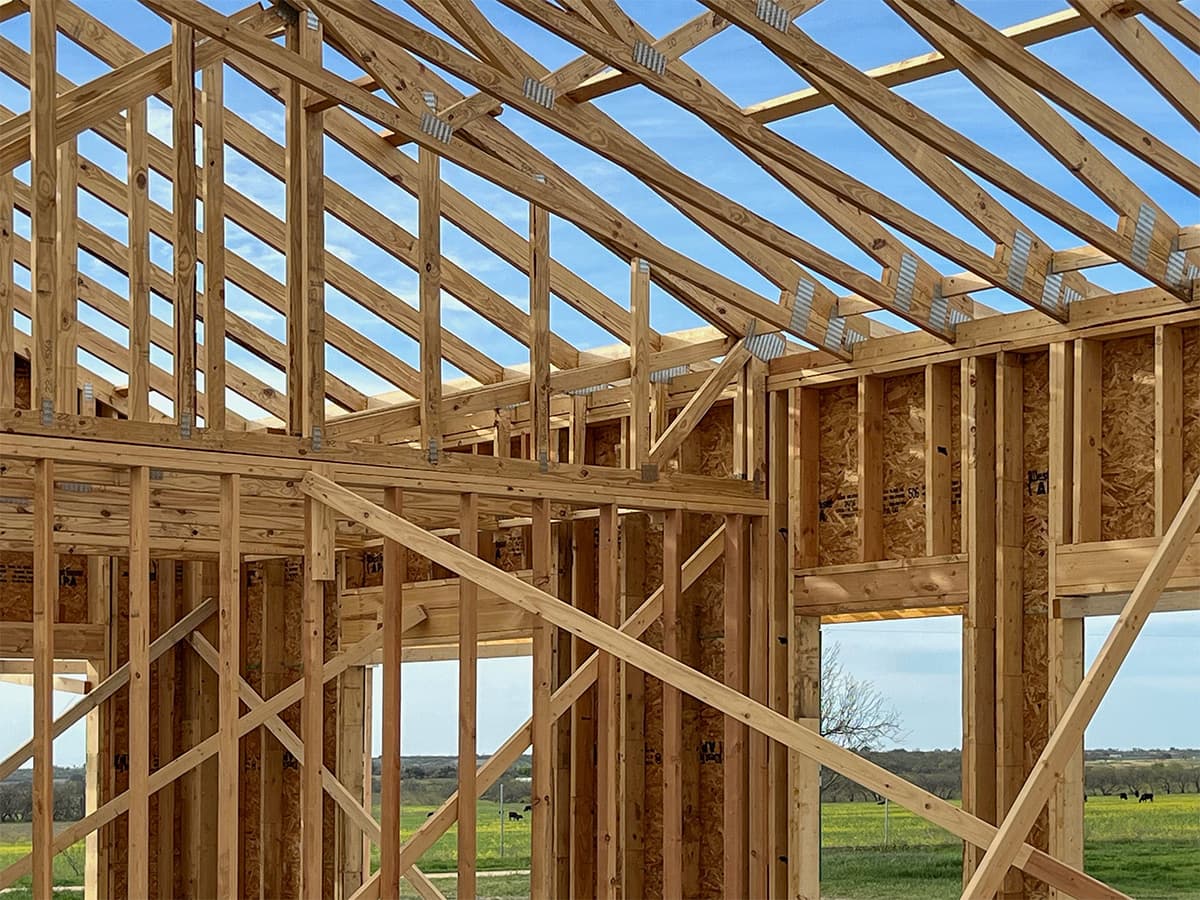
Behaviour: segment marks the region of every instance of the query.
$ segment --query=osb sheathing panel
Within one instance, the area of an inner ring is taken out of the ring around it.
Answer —
[[[241,770],[243,774],[239,783],[239,814],[241,818],[242,854],[240,872],[242,896],[249,900],[258,896],[257,888],[262,878],[261,830],[259,826],[261,811],[261,755],[262,729],[254,729],[241,739]],[[241,671],[251,688],[262,697],[263,691],[262,650],[263,630],[263,606],[265,589],[264,566],[260,561],[242,565]]]
[[[820,391],[819,408],[819,495],[820,517],[818,535],[819,547],[818,564],[824,566],[853,562],[857,557],[857,390],[854,384]]]
[[[1154,536],[1155,430],[1155,372],[1153,335],[1141,335],[1106,341],[1102,345],[1102,414],[1101,475],[1102,485],[1101,540],[1116,540]]]
[[[886,559],[901,559],[925,556],[924,465],[925,416],[924,399],[924,372],[884,379],[883,445],[883,519],[884,555]]]
[[[109,737],[109,753],[106,762],[111,767],[109,776],[113,797],[128,789],[129,780],[128,751],[129,694],[127,690],[120,690],[105,703],[110,708],[108,721]],[[110,615],[114,668],[128,662],[128,623],[129,573],[127,559],[113,559],[113,601]],[[110,835],[109,875],[114,897],[127,895],[128,815],[123,814],[114,820]]]
[[[951,441],[950,445],[951,463],[951,482],[952,504],[951,526],[952,540],[952,553],[962,553],[962,453],[961,430],[961,380],[957,377],[953,379],[951,391]]]
[[[1049,737],[1048,652],[1048,563],[1049,361],[1047,352],[1023,356],[1023,412],[1025,488],[1023,495],[1023,585],[1024,589],[1023,650],[1022,664],[1024,691],[1023,724],[1025,773],[1029,773]],[[1048,816],[1043,809],[1030,834],[1030,843],[1042,849],[1048,849]],[[1027,896],[1046,897],[1046,885],[1025,875]]]
[[[1184,364],[1183,387],[1184,412],[1183,420],[1184,482],[1185,490],[1189,489],[1200,475],[1200,326],[1183,330],[1183,360]]]
[[[283,897],[296,897],[300,895],[299,879],[301,866],[300,845],[301,824],[300,807],[300,768],[297,760],[272,740],[273,752],[283,752],[282,807],[282,833],[284,841],[279,854],[282,870],[280,887]],[[289,682],[300,678],[303,672],[301,651],[302,609],[304,586],[303,566],[299,559],[287,559],[284,572],[283,596],[286,633],[284,643],[284,668]],[[300,734],[300,703],[295,703],[283,712],[282,719],[295,733]]]
[[[32,553],[4,551],[0,553],[0,621],[28,622],[32,620],[33,573]],[[59,599],[56,622],[65,623],[84,623],[88,621],[87,600],[87,563],[84,555],[59,555]]]
[[[643,834],[644,860],[643,886],[647,897],[656,900],[662,896],[662,686],[658,679],[647,676],[645,680],[644,699],[644,744],[645,780]],[[644,575],[642,597],[647,597],[662,584],[662,572],[663,532],[661,524],[650,518],[644,530],[645,544]],[[660,651],[663,647],[663,629],[660,617],[646,630],[643,640],[650,646]]]
[[[688,896],[721,898],[723,891],[723,756],[724,718],[719,712],[685,696],[683,707],[684,797],[684,889]],[[722,681],[724,676],[724,561],[718,561],[684,594],[681,627],[689,663],[708,675]],[[732,403],[714,405],[685,443],[680,455],[682,473],[726,477],[732,475]],[[721,522],[717,515],[685,515],[683,557],[687,558]],[[698,773],[698,777],[689,777],[689,771]]]

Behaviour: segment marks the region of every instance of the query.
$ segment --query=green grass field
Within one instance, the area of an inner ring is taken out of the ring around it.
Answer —
[[[894,806],[887,808],[887,843],[884,847],[885,807],[867,803],[836,803],[823,806],[822,895],[839,900],[939,900],[959,897],[961,845],[945,832]],[[1140,900],[1200,900],[1200,794],[1160,796],[1153,805],[1096,796],[1088,800],[1085,817],[1087,871]],[[479,897],[503,899],[528,896],[528,875],[516,873],[529,867],[530,821],[505,822],[503,854],[498,804],[481,800],[478,815]],[[452,827],[422,859],[421,866],[449,899],[455,897],[454,872],[456,830]],[[0,824],[0,869],[29,851],[29,825]],[[61,885],[77,884],[81,855],[71,860],[62,855],[56,858],[56,881]],[[434,806],[406,808],[401,819],[405,837],[418,829]],[[21,879],[19,891],[3,894],[3,900],[27,900],[29,879]],[[65,891],[54,896],[70,900],[83,895]],[[487,870],[506,873],[488,877]]]

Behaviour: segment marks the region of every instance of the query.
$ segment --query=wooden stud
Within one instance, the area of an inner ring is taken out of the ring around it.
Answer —
[[[32,815],[33,892],[35,896],[50,897],[53,891],[54,791],[53,734],[54,625],[58,603],[59,583],[58,560],[53,541],[55,465],[48,459],[39,459],[35,465],[34,495],[33,604],[33,644],[34,682]]]
[[[963,486],[961,511],[963,543],[968,556],[968,602],[963,614],[963,808],[986,822],[996,822],[996,663],[995,654],[997,577],[996,572],[996,365],[993,357],[974,357],[961,361],[961,426]],[[964,880],[969,878],[982,855],[975,846],[964,846]]]
[[[640,670],[624,664],[621,668],[621,742],[622,754],[619,785],[621,838],[620,864],[621,878],[620,896],[626,898],[645,897],[646,855],[646,678]],[[627,622],[646,599],[647,576],[646,553],[650,517],[640,514],[627,514],[621,518],[621,553],[622,583],[620,619]]]
[[[0,173],[0,408],[12,408],[15,404],[15,371],[14,348],[13,304],[15,291],[14,276],[14,232],[13,211],[14,177],[11,172]]]
[[[789,455],[790,438],[795,428],[795,391],[787,390],[768,393],[767,494],[771,501],[766,523],[767,563],[767,605],[770,622],[766,625],[769,650],[768,688],[771,708],[785,715],[790,714],[790,657],[791,605],[793,520],[789,517],[789,496],[792,478],[792,465]],[[785,746],[772,742],[769,746],[767,836],[759,852],[766,854],[767,880],[762,896],[781,896],[787,892],[787,834],[790,804],[787,789],[788,756]]]
[[[306,542],[302,627],[303,701],[301,707],[301,735],[307,764],[302,766],[300,801],[302,830],[301,841],[302,870],[301,883],[305,897],[322,894],[323,874],[323,796],[321,765],[324,753],[323,737],[324,717],[323,665],[324,661],[324,602],[325,582],[334,579],[334,532],[332,511],[321,503],[309,502],[305,504]]]
[[[305,314],[306,308],[304,251],[306,247],[304,219],[307,212],[304,200],[305,169],[304,89],[302,84],[292,78],[284,81],[285,113],[285,211],[287,238],[285,250],[287,303],[286,314],[287,375],[286,390],[288,402],[287,426],[289,434],[302,435],[305,404]],[[284,31],[286,48],[297,55],[302,55],[301,34],[304,24],[302,15],[287,23]]]
[[[381,900],[398,900],[400,894],[401,800],[401,717],[403,640],[401,627],[402,591],[406,575],[406,550],[396,541],[385,540],[383,546],[383,655],[381,800],[380,891]],[[385,508],[398,515],[402,513],[402,490],[390,486],[385,491]]]
[[[239,817],[238,787],[241,763],[237,722],[240,710],[239,704],[240,614],[241,605],[240,550],[241,514],[240,478],[238,474],[221,475],[220,488],[221,545],[219,557],[219,638],[220,642],[219,683],[219,727],[217,851],[217,876],[218,896],[230,897],[238,893],[239,879],[238,861]]]
[[[57,325],[58,281],[57,218],[57,145],[55,116],[57,64],[56,1],[50,0],[30,6],[30,144],[32,200],[31,221],[31,281],[33,293],[31,382],[31,410],[40,410],[43,422],[54,412],[57,397],[55,356]]]
[[[996,432],[997,436],[996,555],[996,760],[998,810],[1006,812],[1017,797],[1024,779],[1024,582],[1023,502],[1024,490],[1023,370],[1019,354],[1002,353],[997,362]],[[1003,896],[1017,898],[1023,895],[1023,879],[1014,869],[1005,881]]]
[[[1073,480],[1074,541],[1080,543],[1101,540],[1101,511],[1102,375],[1103,345],[1098,341],[1082,339],[1074,341],[1075,349],[1074,413],[1075,419]]]
[[[539,620],[533,626],[532,666],[533,670],[532,722],[531,853],[531,897],[535,900],[548,900],[555,896],[554,857],[554,720],[550,705],[553,656],[553,629]],[[533,516],[531,533],[533,584],[551,595],[558,590],[551,582],[552,568],[552,529],[550,505],[548,500],[535,500],[533,506]]]
[[[158,711],[158,768],[162,768],[173,759],[178,716],[176,705],[176,686],[177,666],[176,655],[173,651],[163,653],[155,663],[155,701]],[[158,883],[162,891],[167,894],[178,891],[175,846],[176,784],[158,793],[157,855],[156,860]],[[160,634],[151,646],[152,660],[158,643],[172,630],[169,624],[175,619],[176,599],[176,561],[168,559],[159,559],[156,564],[156,599]]]
[[[111,648],[109,643],[112,597],[112,557],[88,556],[88,621],[103,628],[105,637],[103,651],[86,663],[86,675],[95,686],[88,699],[99,698],[102,683],[108,680],[111,669]],[[106,799],[108,783],[104,749],[108,731],[103,709],[98,705],[85,711],[81,709],[79,714],[85,717],[86,768],[85,779],[85,814],[90,815],[102,806]],[[109,840],[102,828],[90,832],[85,840],[85,861],[84,884],[85,895],[89,898],[102,896],[102,887],[107,890]],[[6,770],[6,764],[0,764],[0,775]],[[165,621],[174,617],[173,607]],[[159,811],[162,815],[164,805],[160,799]],[[169,714],[159,719],[170,721]],[[32,740],[27,749],[32,753]]]
[[[819,898],[821,841],[820,834],[820,765],[798,753],[792,752],[787,793],[792,807],[787,859],[791,896],[803,898]],[[788,644],[792,649],[794,704],[793,718],[802,726],[815,732],[820,732],[821,650],[820,618],[812,616],[796,616]]]
[[[619,810],[619,790],[621,761],[620,730],[621,711],[620,694],[620,661],[610,654],[601,653],[598,661],[596,733],[596,793],[597,797],[596,826],[596,897],[613,897],[619,893],[618,860],[620,845]],[[599,507],[597,619],[615,627],[619,623],[620,566],[617,507],[611,503]]]
[[[631,268],[630,306],[632,331],[629,336],[631,377],[630,382],[630,468],[639,469],[650,460],[651,440],[651,426],[650,403],[651,398],[649,333],[650,329],[650,264],[643,259],[633,259],[630,264]]]
[[[1182,330],[1176,326],[1159,326],[1155,330],[1155,535],[1163,535],[1182,503],[1184,490],[1183,455],[1183,380],[1184,366]]]
[[[77,369],[78,237],[78,196],[79,158],[75,139],[62,142],[58,147],[58,173],[56,214],[57,224],[58,273],[56,346],[55,350],[57,398],[55,406],[57,411],[70,415],[77,413]]]
[[[955,375],[955,369],[949,366],[927,365],[925,369],[925,403],[926,419],[925,452],[925,502],[926,556],[948,555],[952,550],[951,420],[952,387]]]
[[[292,837],[285,832],[283,817],[284,768],[282,748],[266,728],[258,729],[264,750],[261,775],[262,793],[261,817],[263,856],[263,897],[284,896],[283,883],[287,843]],[[264,560],[263,621],[263,696],[269,702],[289,686],[293,676],[286,654],[288,624],[285,606],[285,561],[281,559]]]
[[[147,159],[147,106],[144,100],[128,108],[126,116],[126,136],[128,203],[128,254],[129,310],[128,416],[138,421],[149,421],[151,315],[150,292],[149,221],[149,171]]]
[[[459,643],[458,786],[458,797],[476,798],[477,723],[478,633],[478,586],[466,579],[461,579],[458,611]],[[457,855],[458,867],[457,894],[465,900],[474,900],[476,889],[477,846],[477,819],[475,803],[467,802],[459,811],[457,838]],[[473,555],[478,554],[479,505],[477,493],[460,494],[459,531],[460,549]]]
[[[598,700],[596,687],[591,687],[576,700],[571,711],[571,798],[570,849],[571,895],[581,897],[594,895],[597,887],[596,863],[597,831],[596,813],[597,795],[596,747],[598,738],[596,721]],[[597,522],[589,519],[575,519],[572,523],[572,576],[571,595],[573,608],[594,617],[598,609],[597,586]],[[576,670],[592,655],[593,645],[577,636],[572,640],[572,658]],[[594,436],[587,436],[588,445],[595,440]],[[590,445],[584,459],[591,456]]]
[[[548,463],[550,452],[550,324],[549,233],[550,229],[549,214],[544,208],[531,203],[529,225],[529,287],[530,331],[528,336],[530,367],[529,397],[531,405],[531,421],[533,458],[540,463]]]
[[[748,897],[748,811],[747,728],[739,721],[726,717],[724,721],[723,781],[724,791],[724,889],[730,897]],[[741,693],[746,693],[748,670],[748,638],[747,619],[749,614],[746,519],[742,516],[726,516],[724,575],[724,683]]]
[[[663,863],[662,884],[664,897],[678,897],[683,895],[682,867],[683,845],[682,750],[682,697],[677,689],[665,682],[662,686],[662,747]],[[683,559],[682,537],[683,515],[681,510],[671,509],[664,513],[663,552],[663,653],[677,660],[682,656],[680,626],[682,598],[681,568]]]
[[[419,306],[421,319],[420,340],[420,366],[422,390],[421,420],[421,447],[429,453],[431,461],[437,461],[442,437],[441,414],[441,362],[442,358],[440,294],[442,285],[441,267],[440,218],[441,207],[440,190],[440,156],[425,147],[420,147],[418,160],[419,257]]]
[[[860,376],[858,380],[858,545],[860,562],[883,559],[882,505],[883,501],[883,384],[881,379],[871,376]]]
[[[128,739],[130,800],[128,823],[128,879],[130,896],[149,896],[150,846],[148,777],[150,773],[150,616],[151,612],[149,523],[150,517],[150,470],[144,466],[130,468],[129,576],[129,672]]]
[[[302,188],[304,213],[302,222],[304,369],[303,432],[319,445],[323,437],[325,412],[325,274],[324,121],[324,111],[312,103],[318,96],[306,90],[303,94]],[[316,65],[322,65],[323,29],[319,22],[303,14],[299,28],[299,51],[302,58]]]
[[[196,69],[194,33],[192,27],[175,20],[172,24],[172,110],[174,157],[173,188],[173,207],[175,230],[173,243],[175,352],[174,357],[175,391],[175,417],[183,436],[189,437],[195,425],[196,403],[196,267],[197,263],[195,109],[194,74]]]
[[[224,73],[223,64],[219,62],[204,68],[202,76],[203,130],[203,198],[205,255],[204,262],[204,378],[206,401],[206,427],[219,430],[226,429],[225,400],[226,373],[225,368],[225,281],[226,277],[225,254]]]

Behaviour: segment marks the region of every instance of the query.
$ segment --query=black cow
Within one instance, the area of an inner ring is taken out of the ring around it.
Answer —
[[[527,812],[531,812],[533,807],[531,806],[533,805],[525,805],[524,807],[524,811]]]
[[[1120,792],[1119,796],[1121,800],[1127,800],[1128,796],[1127,792]]]
[[[1154,802],[1154,793],[1143,793],[1139,796],[1138,801],[1139,803],[1144,802]]]
[[[515,811],[508,811],[508,817],[510,821],[521,821],[525,818],[522,814]]]
[[[435,814],[433,813],[435,812],[431,811],[427,813],[427,818],[431,817]]]

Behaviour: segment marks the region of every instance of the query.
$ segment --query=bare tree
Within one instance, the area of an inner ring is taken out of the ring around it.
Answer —
[[[903,736],[898,713],[879,690],[869,681],[857,678],[845,668],[840,658],[840,643],[835,643],[823,649],[821,671],[820,729],[822,736],[841,746],[862,753],[895,742]],[[843,779],[841,775],[827,768],[822,768],[821,788],[822,794]]]

